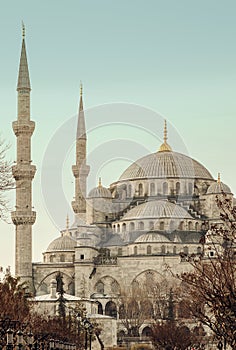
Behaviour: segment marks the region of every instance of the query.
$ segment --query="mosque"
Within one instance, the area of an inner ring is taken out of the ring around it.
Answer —
[[[86,189],[90,169],[86,159],[87,136],[82,89],[80,95],[76,141],[75,165],[71,166],[75,181],[75,191],[72,205],[75,219],[71,228],[67,222],[67,227],[61,231],[60,236],[53,240],[43,254],[42,263],[32,263],[32,229],[37,215],[32,209],[32,183],[36,170],[31,160],[31,138],[36,124],[30,119],[30,93],[31,89],[25,43],[25,36],[23,31],[22,46],[17,87],[18,95],[18,119],[12,123],[17,142],[17,160],[12,170],[16,183],[16,210],[11,214],[16,231],[16,274],[28,283],[36,298],[50,293],[51,282],[60,273],[63,277],[65,293],[76,298],[84,298],[95,302],[98,314],[119,318],[119,307],[116,300],[121,291],[135,284],[144,285],[150,280],[161,280],[168,274],[165,267],[169,265],[174,272],[181,272],[188,269],[187,262],[179,256],[181,252],[188,254],[201,254],[203,249],[202,240],[207,230],[214,224],[220,224],[220,215],[215,200],[216,195],[223,191],[232,202],[234,201],[230,188],[221,181],[220,176],[216,180],[202,164],[186,155],[175,152],[167,141],[167,123],[164,124],[164,137],[158,151],[147,155],[131,164],[109,188],[104,188],[101,182],[87,194]],[[213,250],[207,253],[213,255]]]

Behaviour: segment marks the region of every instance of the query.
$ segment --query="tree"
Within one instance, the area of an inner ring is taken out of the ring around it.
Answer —
[[[192,272],[181,274],[180,278],[183,283],[186,298],[193,317],[194,317],[212,330],[218,340],[222,340],[226,349],[226,343],[234,350],[236,346],[236,246],[236,209],[232,204],[232,200],[225,194],[223,193],[215,198],[220,211],[221,220],[218,224],[211,227],[206,234],[203,242],[203,255],[199,257],[194,255],[190,256],[182,255],[191,264],[193,268]]]
[[[6,200],[5,192],[14,188],[14,181],[12,176],[11,163],[7,160],[6,155],[7,151],[9,148],[9,146],[5,144],[3,140],[0,139],[0,219],[5,220],[7,220],[9,211],[9,204],[7,198]]]

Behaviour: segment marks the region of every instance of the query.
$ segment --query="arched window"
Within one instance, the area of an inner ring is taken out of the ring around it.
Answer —
[[[189,183],[188,186],[188,194],[191,195],[193,194],[193,187],[192,183]]]
[[[97,291],[97,293],[104,294],[104,283],[100,281],[101,282],[98,282],[96,287]]]
[[[103,308],[101,303],[97,301],[98,311],[97,309],[98,314],[101,314],[102,316],[103,312]]]
[[[54,261],[54,255],[50,255],[50,259],[49,257],[51,263],[52,262]]]
[[[137,255],[137,246],[135,246],[134,249],[134,255]]]
[[[201,254],[202,250],[201,247],[197,247],[197,254]]]
[[[166,249],[164,245],[162,245],[161,248],[161,253],[164,254],[166,253]]]
[[[118,248],[118,256],[122,256],[122,248]]]
[[[168,184],[169,183],[165,182],[163,184],[163,195],[167,195],[168,193]]]
[[[152,334],[152,329],[148,326],[146,326],[142,331],[142,337],[151,337],[153,333]]]
[[[175,223],[174,220],[171,220],[170,225],[170,231],[174,231],[175,227]]]
[[[134,231],[135,227],[135,224],[132,222],[130,222],[129,227],[129,231]]]
[[[184,221],[181,221],[179,225],[179,230],[183,231],[184,229]]]
[[[150,195],[153,196],[155,195],[155,185],[156,184],[152,183],[150,185]]]
[[[154,223],[155,222],[151,221],[149,223],[149,230],[154,230]]]
[[[148,255],[152,254],[152,248],[149,244],[147,247],[147,254],[150,254]]]
[[[191,231],[193,230],[193,224],[190,220],[188,223],[188,230]]]
[[[140,183],[138,187],[138,192],[139,196],[143,196],[143,185]]]
[[[128,185],[127,197],[129,198],[132,197],[132,186],[130,185]]]
[[[122,232],[126,232],[126,224],[124,222],[122,225]]]
[[[197,221],[195,224],[195,230],[198,231],[199,231],[199,223]]]
[[[144,230],[144,223],[143,222],[139,222],[139,226],[138,224],[139,230]]]
[[[160,222],[160,230],[164,230],[164,222],[162,222],[164,221]]]
[[[180,192],[180,182],[177,182],[176,185],[176,194],[178,195]]]
[[[183,249],[184,254],[188,255],[189,250],[187,246],[186,245]]]
[[[114,318],[117,318],[117,309],[116,304],[112,301],[110,301],[106,304],[105,309],[105,315],[110,316]]]
[[[173,254],[176,254],[177,252],[176,246],[174,246],[173,249]]]
[[[65,256],[66,255],[62,254],[60,256],[60,262],[65,262]]]
[[[120,224],[118,224],[117,227],[117,232],[120,233]]]

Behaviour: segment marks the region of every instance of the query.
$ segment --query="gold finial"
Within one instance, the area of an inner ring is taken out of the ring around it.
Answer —
[[[25,36],[25,26],[23,20],[22,22],[22,37],[24,40]]]
[[[221,180],[220,173],[218,173],[218,177],[217,182],[220,183],[221,183]]]
[[[83,94],[83,86],[81,81],[80,83],[80,96],[84,95]]]
[[[164,141],[162,145],[160,146],[159,151],[160,152],[168,151],[171,152],[172,150],[168,143],[167,142],[167,123],[165,119],[164,124],[164,136],[163,141]]]
[[[99,177],[98,187],[102,187],[102,184],[101,177]]]

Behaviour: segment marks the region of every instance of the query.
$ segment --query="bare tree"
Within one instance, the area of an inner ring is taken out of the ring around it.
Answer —
[[[12,176],[11,163],[7,160],[6,155],[8,148],[9,150],[9,145],[6,145],[4,141],[0,139],[0,219],[5,220],[7,220],[9,211],[9,203],[6,197],[6,191],[10,190],[14,188],[14,180]]]
[[[200,257],[194,255],[188,256],[182,253],[182,257],[189,261],[193,268],[192,272],[182,274],[180,277],[183,283],[184,288],[189,307],[193,316],[211,329],[219,341],[223,341],[225,349],[226,344],[235,350],[236,345],[236,250],[236,210],[232,204],[232,200],[225,194],[223,193],[217,196],[216,200],[220,211],[221,222],[211,227],[206,234],[204,240],[202,240],[203,246],[203,255]]]

